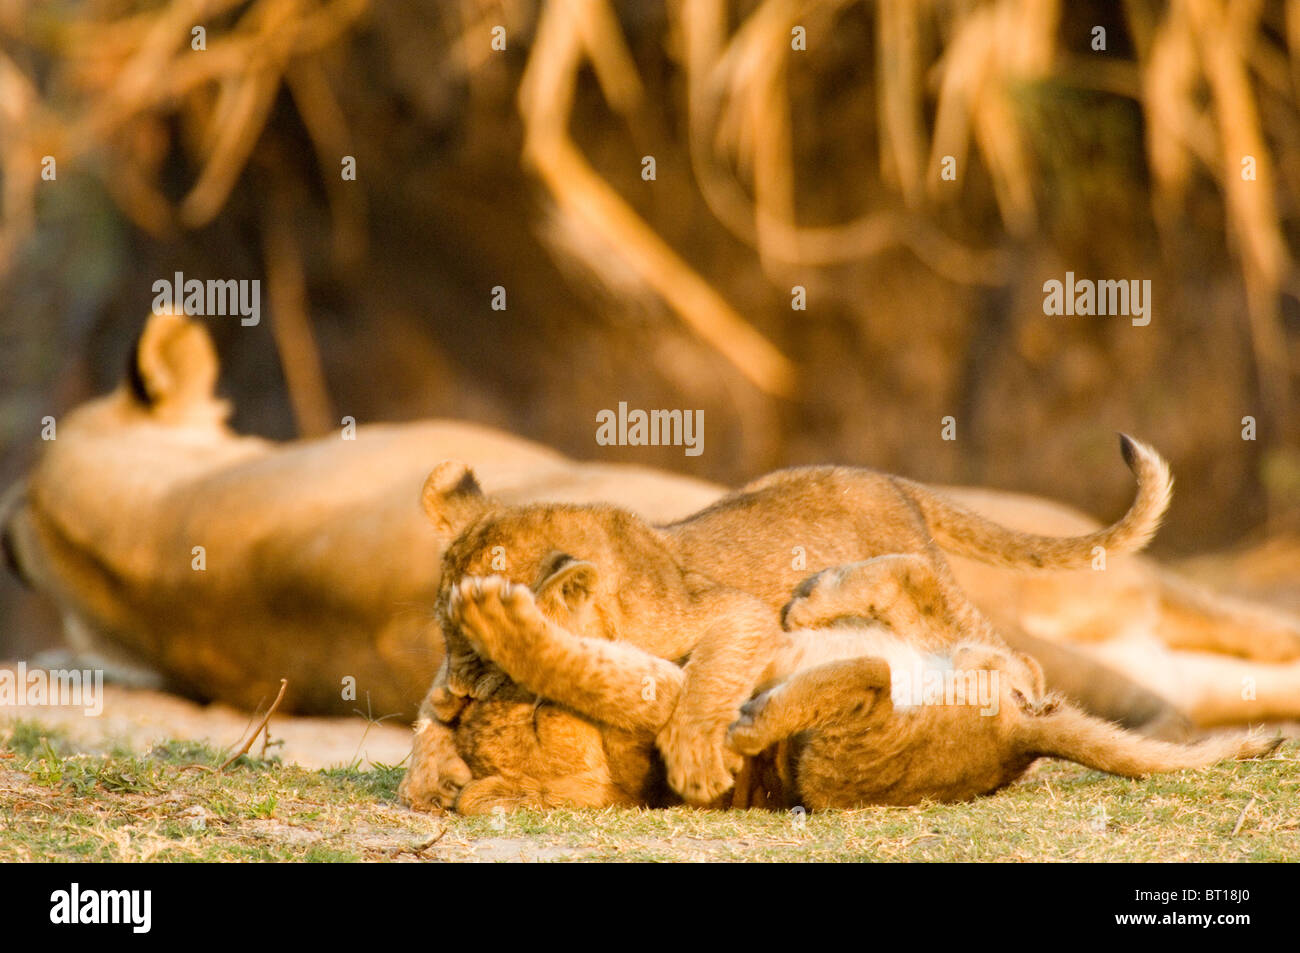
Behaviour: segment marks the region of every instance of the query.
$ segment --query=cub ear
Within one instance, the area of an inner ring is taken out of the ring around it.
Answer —
[[[551,570],[536,587],[536,598],[539,604],[563,605],[570,611],[574,611],[593,594],[598,578],[598,569],[593,563],[562,554],[555,561]]]
[[[1045,674],[1041,664],[1032,656],[1024,652],[1012,650],[1015,657],[1024,665],[1036,698],[1041,698],[1047,694],[1047,688]]]
[[[423,510],[434,526],[443,532],[455,534],[472,518],[482,512],[486,505],[486,499],[473,472],[465,463],[458,461],[444,461],[433,469],[424,483],[421,499]]]
[[[214,400],[219,368],[216,352],[207,330],[200,324],[182,315],[163,313],[151,315],[138,339],[128,367],[128,381],[132,394],[142,403],[152,408],[180,408]]]

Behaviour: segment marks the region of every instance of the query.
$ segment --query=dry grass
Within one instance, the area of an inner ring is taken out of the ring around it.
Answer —
[[[407,812],[394,801],[401,768],[309,770],[244,758],[222,775],[183,769],[189,763],[216,765],[220,755],[200,745],[168,744],[143,757],[123,752],[80,754],[38,725],[27,721],[11,729],[0,755],[0,861],[45,859],[131,861],[1011,861],[1292,861],[1300,859],[1300,821],[1295,818],[1297,743],[1291,742],[1272,758],[1132,782],[1050,762],[1004,793],[968,804],[834,811],[806,816],[759,811],[629,810],[528,812],[484,818],[434,817]]]

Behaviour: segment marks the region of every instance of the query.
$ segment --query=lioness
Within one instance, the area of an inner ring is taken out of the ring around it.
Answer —
[[[413,711],[444,656],[441,636],[428,622],[442,548],[462,527],[430,527],[417,502],[430,461],[455,455],[473,462],[485,487],[501,500],[609,500],[657,520],[693,512],[723,495],[717,485],[634,467],[574,463],[534,443],[475,425],[446,421],[358,427],[355,436],[277,443],[238,434],[225,424],[230,407],[216,396],[218,365],[210,340],[199,322],[162,314],[148,320],[119,388],[58,418],[58,430],[29,475],[0,500],[0,535],[7,564],[60,607],[71,644],[155,669],[191,696],[249,705],[272,695],[281,676],[291,679],[283,710],[325,714],[349,713],[370,694],[375,713]],[[1198,723],[1300,716],[1300,627],[1293,618],[1191,589],[1143,556],[1111,555],[1102,573],[1011,573],[958,557],[952,562],[959,582],[1013,643],[1042,661],[1051,686],[1063,688],[1090,711],[1145,730],[1178,733],[1183,711]],[[1089,533],[1098,526],[1059,503],[1011,493],[953,487],[943,492],[1005,525],[1064,535]],[[346,677],[355,678],[356,702],[342,696]]]
[[[442,657],[443,639],[428,623],[442,549],[460,526],[431,526],[418,507],[418,493],[431,459],[454,455],[473,460],[486,487],[503,500],[613,501],[657,520],[696,511],[723,494],[714,484],[632,466],[573,462],[534,443],[478,426],[450,421],[357,427],[354,440],[335,437],[281,444],[233,432],[225,423],[231,407],[217,396],[218,364],[210,338],[200,322],[164,313],[147,320],[120,387],[57,418],[57,438],[46,442],[34,469],[0,501],[0,534],[7,563],[27,582],[59,604],[69,644],[78,652],[111,657],[121,668],[153,669],[187,695],[250,706],[272,695],[281,676],[291,681],[282,710],[326,714],[348,713],[369,697],[376,713],[414,712]],[[1119,687],[1118,707],[1146,721],[1152,702],[1095,667],[1091,684]],[[1060,670],[1071,673],[1087,664],[1066,650]]]
[[[186,694],[251,707],[272,696],[281,676],[290,680],[282,711],[345,715],[369,699],[375,714],[414,713],[441,657],[441,640],[428,624],[442,549],[451,536],[428,523],[418,509],[418,492],[432,459],[458,454],[475,461],[485,485],[507,500],[609,500],[660,519],[692,512],[718,496],[712,484],[632,466],[575,463],[544,447],[488,428],[450,421],[356,427],[354,439],[334,436],[283,444],[235,433],[225,424],[230,408],[216,393],[218,366],[211,340],[200,322],[165,313],[149,319],[132,354],[126,378],[117,389],[62,416],[32,473],[7,496],[3,523],[4,550],[22,578],[58,602],[71,644],[156,670]]]
[[[1037,662],[1005,645],[925,557],[893,554],[822,572],[803,582],[783,613],[786,629],[761,678],[760,690],[728,730],[727,745],[749,759],[731,804],[816,808],[965,800],[995,791],[1020,777],[1038,757],[1057,757],[1123,776],[1136,777],[1269,753],[1281,739],[1256,736],[1212,739],[1192,746],[1151,740],[1085,714],[1059,697],[1046,693]],[[673,804],[653,742],[686,689],[686,674],[675,665],[630,645],[577,634],[551,617],[558,614],[572,621],[593,591],[586,586],[565,595],[572,571],[561,567],[532,589],[497,577],[461,579],[450,591],[448,615],[477,651],[496,662],[513,680],[488,699],[469,702],[454,733],[472,773],[453,804],[461,814],[488,813],[498,809]],[[427,794],[404,783],[403,795],[422,807],[431,806]],[[941,685],[937,695],[914,680],[923,673]]]
[[[740,760],[723,744],[727,728],[769,664],[778,642],[779,613],[797,583],[809,572],[892,553],[923,557],[970,625],[988,625],[955,585],[943,553],[947,550],[999,566],[1066,569],[1088,566],[1096,547],[1115,554],[1141,548],[1153,534],[1170,499],[1171,479],[1166,464],[1153,449],[1121,434],[1121,454],[1138,479],[1137,494],[1128,512],[1112,526],[1079,537],[1050,537],[1013,531],[980,517],[923,484],[867,470],[828,467],[780,471],[753,483],[689,518],[659,528],[617,507],[555,504],[507,505],[485,497],[467,466],[448,462],[431,472],[424,491],[425,510],[435,524],[467,526],[444,554],[436,612],[447,642],[447,656],[432,693],[434,712],[443,722],[455,719],[461,698],[487,699],[505,681],[502,672],[476,652],[451,615],[451,590],[463,577],[497,574],[527,587],[563,571],[556,598],[542,609],[567,610],[567,625],[578,635],[628,643],[666,660],[685,659],[682,692],[656,741],[666,763],[669,785],[690,803],[707,805],[729,789]],[[788,558],[793,548],[802,555],[798,563]]]

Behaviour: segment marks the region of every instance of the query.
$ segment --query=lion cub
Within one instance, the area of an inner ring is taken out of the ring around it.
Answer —
[[[602,643],[598,651],[618,677],[635,677],[636,670],[661,667],[675,687],[661,699],[638,699],[641,720],[584,717],[549,697],[507,680],[487,699],[464,702],[437,696],[447,690],[436,686],[421,708],[409,766],[398,790],[401,800],[420,811],[454,807],[463,814],[491,813],[494,809],[663,805],[675,800],[667,787],[663,765],[654,748],[654,731],[666,722],[675,703],[681,675],[677,667],[620,643]],[[495,578],[479,584],[473,579],[452,590],[447,612],[457,625],[472,633],[491,626],[493,634],[527,652],[545,645],[530,635],[547,624],[543,611],[573,622],[566,609],[573,593],[566,593],[580,567],[574,562],[558,568],[530,590]],[[560,693],[603,713],[610,700],[609,686],[592,681],[588,691],[573,683]],[[553,667],[561,678],[579,674],[563,662],[523,663],[542,679],[528,681],[546,692],[560,689],[544,674]],[[454,700],[460,709],[450,729],[436,718],[434,709]]]
[[[1088,565],[1097,546],[1116,554],[1141,548],[1154,532],[1168,503],[1172,478],[1157,452],[1123,435],[1120,447],[1139,484],[1130,510],[1114,525],[1081,536],[1062,538],[1016,532],[980,517],[923,484],[867,470],[831,467],[785,470],[765,477],[684,520],[658,528],[615,506],[536,505],[506,506],[484,498],[472,473],[463,464],[445,463],[431,473],[423,494],[425,510],[435,525],[465,527],[444,554],[435,612],[447,643],[447,657],[431,692],[429,711],[439,722],[452,723],[464,698],[486,699],[505,682],[501,671],[478,654],[448,611],[451,589],[464,577],[497,574],[530,587],[568,565],[565,584],[543,612],[563,606],[573,632],[607,641],[628,643],[664,660],[683,660],[681,698],[656,738],[672,789],[694,804],[710,804],[729,789],[742,761],[724,744],[727,728],[754,690],[779,640],[779,611],[806,573],[891,553],[911,554],[932,567],[962,625],[986,625],[981,615],[952,582],[944,551],[1008,567],[1076,568]]]
[[[1276,747],[1277,739],[1223,738],[1188,746],[1165,743],[1124,731],[1045,693],[1036,661],[1005,646],[990,627],[955,628],[966,609],[947,600],[946,586],[927,561],[914,556],[892,555],[822,572],[805,581],[785,610],[786,631],[763,676],[765,688],[743,708],[726,741],[737,753],[749,756],[743,789],[731,803],[823,808],[965,800],[995,791],[1021,776],[1038,757],[1058,757],[1127,777],[1208,765],[1227,758],[1261,756]],[[487,700],[470,702],[461,713],[454,741],[472,769],[454,807],[469,814],[524,807],[663,806],[676,800],[665,785],[652,741],[681,697],[686,680],[681,668],[626,644],[579,636],[548,618],[540,606],[564,589],[563,570],[533,591],[497,577],[463,579],[453,588],[448,611],[472,645],[516,680]],[[426,765],[417,756],[411,768],[416,778]]]
[[[680,667],[628,644],[573,635],[570,627],[590,600],[587,592],[572,589],[575,579],[592,571],[588,565],[570,561],[530,589],[497,577],[464,579],[451,589],[446,613],[474,649],[522,679],[503,682],[488,699],[456,700],[445,687],[436,685],[422,707],[408,770],[398,790],[401,800],[418,810],[454,809],[463,814],[490,813],[496,809],[628,806],[666,807],[682,800],[668,785],[664,765],[654,743],[679,701],[685,677]],[[451,701],[459,707],[451,727],[438,720],[435,710]],[[712,806],[729,806],[720,797]]]
[[[783,743],[781,771],[801,804],[811,809],[879,804],[906,805],[926,800],[959,801],[991,793],[1019,778],[1040,757],[1057,757],[1127,778],[1204,766],[1226,759],[1257,757],[1274,751],[1282,738],[1218,737],[1191,745],[1170,744],[1133,733],[1086,714],[1045,689],[1041,668],[1033,658],[1008,647],[990,626],[949,629],[957,609],[946,604],[945,586],[926,563],[909,556],[889,556],[819,573],[801,586],[785,617],[794,630],[770,674],[781,680],[743,706],[740,719],[728,730],[728,745],[749,756]]]

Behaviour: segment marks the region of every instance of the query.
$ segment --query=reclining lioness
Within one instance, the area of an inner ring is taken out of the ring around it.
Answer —
[[[474,460],[491,491],[516,502],[541,499],[610,500],[657,518],[674,518],[716,499],[719,489],[705,482],[634,466],[576,462],[528,440],[457,420],[363,426],[310,440],[279,443],[236,433],[225,423],[231,406],[217,395],[218,364],[212,342],[201,322],[162,313],[147,320],[120,387],[61,416],[32,473],[6,496],[0,514],[4,554],[22,578],[58,603],[71,645],[162,673],[171,686],[194,696],[250,707],[273,697],[280,678],[290,681],[281,711],[345,715],[370,700],[374,713],[413,716],[441,657],[441,636],[430,632],[429,608],[435,596],[441,547],[453,536],[430,525],[418,508],[419,490],[432,460],[456,454]]]
[[[730,788],[741,761],[723,744],[727,729],[771,662],[780,641],[779,612],[797,583],[810,572],[888,554],[912,555],[927,564],[967,628],[984,628],[988,623],[956,586],[943,554],[946,550],[1000,566],[1067,569],[1088,566],[1098,546],[1116,554],[1141,548],[1153,534],[1169,500],[1171,481],[1166,464],[1153,449],[1123,436],[1120,450],[1139,481],[1135,501],[1118,523],[1084,536],[1061,538],[1015,532],[984,519],[923,484],[866,470],[827,467],[781,471],[755,482],[685,520],[657,528],[617,507],[546,504],[507,506],[484,497],[471,471],[462,464],[444,463],[429,476],[424,493],[425,509],[434,524],[466,526],[444,554],[436,613],[447,641],[447,656],[426,707],[442,723],[453,721],[464,698],[486,699],[505,682],[502,672],[476,652],[451,611],[451,591],[464,577],[497,574],[526,587],[559,575],[542,607],[578,635],[628,644],[665,660],[685,659],[680,695],[655,740],[667,767],[669,786],[692,804],[710,804]],[[440,750],[447,732],[425,720],[415,746]],[[407,786],[428,790],[446,786],[435,773]]]
[[[750,758],[732,804],[814,809],[964,800],[993,792],[1020,777],[1038,757],[1057,757],[1128,777],[1208,765],[1228,757],[1257,757],[1274,749],[1279,740],[1240,736],[1181,746],[1145,738],[1085,714],[1046,690],[1034,659],[1010,649],[958,599],[927,558],[894,554],[823,572],[805,581],[783,613],[787,629],[762,674],[760,690],[728,730],[727,746]],[[567,574],[561,569],[531,589],[497,577],[461,579],[451,590],[448,615],[471,645],[513,678],[487,700],[471,701],[461,714],[454,738],[472,773],[453,805],[464,814],[486,813],[499,809],[672,804],[653,742],[680,701],[687,677],[676,665],[629,645],[576,634],[549,616],[579,614],[589,589],[576,601],[563,596]]]
[[[429,620],[443,547],[463,526],[431,525],[419,508],[419,490],[432,461],[452,456],[472,461],[485,488],[503,502],[608,500],[659,521],[695,512],[725,492],[715,484],[644,468],[572,461],[533,442],[473,424],[446,420],[357,427],[354,441],[333,436],[280,443],[239,434],[225,423],[231,407],[217,395],[218,361],[201,322],[162,314],[148,320],[120,386],[61,415],[32,472],[0,499],[0,536],[6,564],[58,606],[74,649],[114,655],[156,671],[186,694],[248,706],[273,696],[281,676],[291,682],[281,710],[345,715],[371,698],[375,713],[415,712],[443,657],[443,639]],[[1013,644],[1041,660],[1050,681],[1093,712],[1150,730],[1179,726],[1181,711],[1199,724],[1300,717],[1300,627],[1295,618],[1193,589],[1143,556],[1110,555],[1104,573],[1007,573],[958,556],[953,567],[964,588]],[[953,487],[943,492],[998,523],[1060,535],[1088,534],[1099,527],[1061,504],[1019,494]]]

